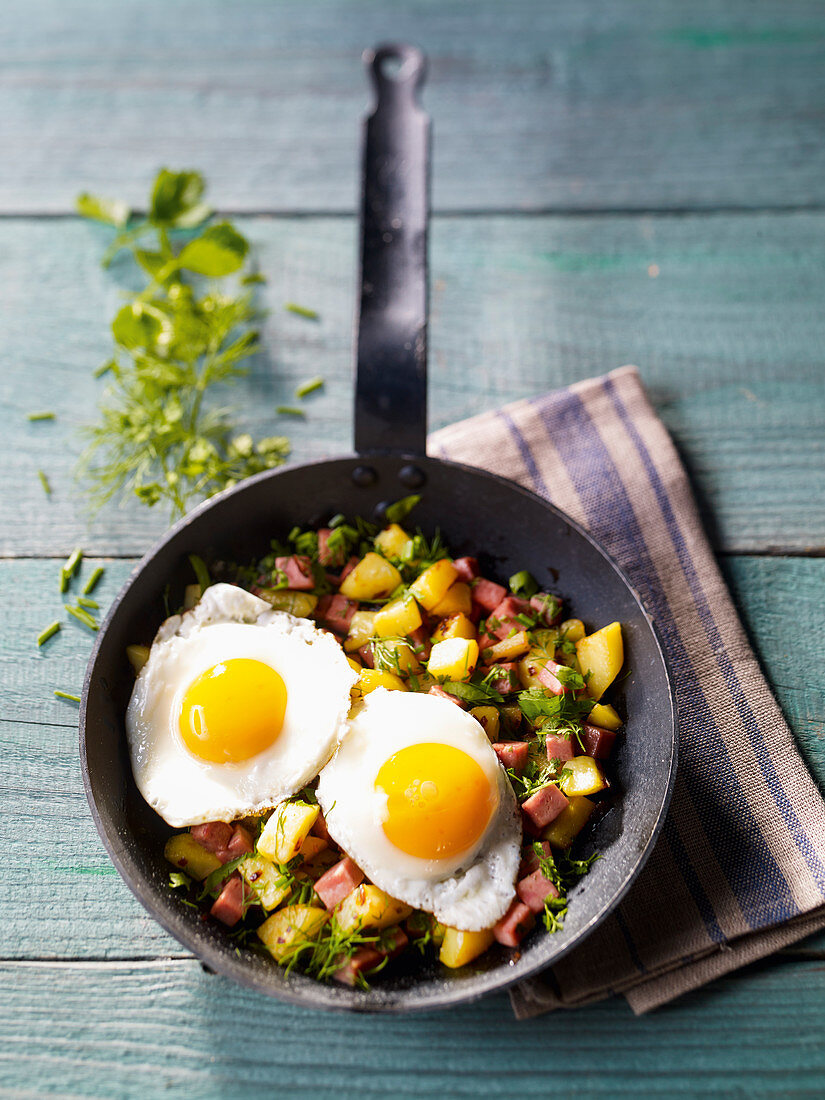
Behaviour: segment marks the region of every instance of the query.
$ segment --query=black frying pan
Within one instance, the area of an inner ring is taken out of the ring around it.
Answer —
[[[212,970],[280,999],[323,1008],[401,1012],[447,1006],[510,985],[551,964],[594,929],[615,906],[643,865],[660,828],[672,788],[676,758],[675,707],[665,659],[653,624],[624,575],[589,534],[549,503],[495,475],[426,456],[426,269],[428,120],[415,101],[425,68],[422,54],[408,46],[390,46],[367,56],[377,92],[377,107],[366,123],[362,225],[361,303],[357,347],[355,439],[357,455],[260,474],[204,503],[181,521],[139,563],[106,617],[86,673],[80,717],[80,750],[85,785],[95,823],[117,869],[147,911]],[[456,555],[480,555],[485,573],[500,580],[525,567],[546,587],[564,596],[572,613],[594,627],[616,619],[623,623],[629,674],[622,684],[620,705],[629,718],[611,769],[620,797],[592,831],[591,843],[603,856],[572,893],[564,931],[551,936],[535,930],[518,956],[498,948],[458,972],[414,959],[381,976],[368,993],[285,973],[274,962],[250,952],[237,953],[221,925],[203,921],[167,888],[169,870],[161,852],[170,828],[143,802],[133,783],[124,733],[124,715],[134,679],[124,651],[129,643],[149,641],[165,616],[163,592],[170,585],[171,607],[179,604],[192,572],[186,556],[245,561],[265,553],[272,536],[284,536],[294,525],[319,526],[337,512],[379,518],[386,503],[415,490],[423,495],[414,519],[430,536],[439,527]]]

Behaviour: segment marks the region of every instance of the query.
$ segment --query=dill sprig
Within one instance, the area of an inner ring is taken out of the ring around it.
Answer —
[[[207,497],[255,473],[282,464],[290,448],[284,436],[253,440],[249,434],[234,434],[227,411],[212,398],[218,385],[233,382],[247,372],[244,363],[257,349],[256,311],[250,291],[225,290],[219,280],[241,273],[249,252],[249,242],[229,221],[210,222],[212,212],[203,200],[205,184],[197,172],[173,172],[163,169],[155,181],[146,218],[136,218],[123,203],[86,194],[78,198],[78,212],[119,229],[102,262],[106,267],[121,250],[127,249],[149,281],[119,310],[112,323],[116,354],[104,366],[113,379],[100,403],[98,422],[85,430],[88,443],[78,468],[94,508],[131,493],[150,507],[164,500],[173,515],[182,514],[193,500]]]

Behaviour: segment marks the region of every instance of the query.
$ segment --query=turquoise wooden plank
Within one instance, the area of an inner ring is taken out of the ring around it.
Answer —
[[[6,811],[0,820],[0,958],[132,958],[186,953],[150,920],[115,875],[93,826],[82,789],[77,752],[77,706],[52,698],[52,687],[78,688],[91,647],[91,634],[73,623],[38,652],[33,641],[40,628],[61,612],[56,582],[58,562],[20,559],[0,562],[0,673],[4,687],[4,720],[0,722],[0,787],[4,792]],[[820,607],[825,574],[825,559],[766,559],[740,557],[727,562],[727,568],[735,596],[755,640],[755,645],[810,766],[825,786],[825,748],[822,741],[822,683],[825,679],[825,640]],[[131,568],[130,561],[108,562],[99,600],[104,607]]]
[[[818,0],[699,1],[687,7],[678,0],[584,0],[575,4],[537,4],[528,0],[409,0],[403,5],[371,0],[282,1],[276,4],[198,0],[120,2],[28,0],[8,6],[0,50],[0,211],[64,212],[80,188],[107,188],[141,202],[151,175],[162,164],[202,167],[211,175],[220,204],[236,210],[354,210],[356,193],[357,122],[367,98],[359,57],[363,48],[385,39],[409,39],[426,48],[432,61],[425,103],[435,119],[434,199],[438,209],[631,208],[822,203],[825,192],[825,150],[821,138],[825,92],[825,13]]]
[[[0,1009],[0,1085],[14,1098],[48,1096],[100,1098],[198,1096],[202,1099],[310,1093],[316,1097],[417,1098],[517,1096],[543,1098],[562,1090],[579,1097],[677,1096],[820,1096],[825,1075],[825,1051],[821,1039],[825,976],[819,963],[792,962],[770,967],[755,967],[681,999],[672,1006],[637,1020],[620,1000],[522,1023],[514,1022],[504,995],[439,1014],[399,1018],[331,1015],[287,1007],[203,973],[196,962],[142,964],[2,965],[4,995]]]
[[[717,548],[737,551],[808,550],[825,548],[825,382],[821,352],[825,331],[821,302],[825,268],[825,214],[789,214],[779,216],[436,218],[432,232],[431,423],[435,426],[633,361],[638,364],[659,410],[685,457]],[[22,220],[0,223],[0,338],[5,353],[0,398],[8,410],[3,462],[7,482],[0,503],[0,553],[63,555],[79,540],[99,554],[140,554],[163,529],[166,517],[134,505],[104,512],[90,536],[70,479],[79,426],[91,417],[101,382],[91,372],[109,353],[108,329],[127,271],[98,269],[106,232],[82,222]],[[259,432],[288,431],[299,461],[350,448],[351,332],[356,247],[354,225],[346,219],[245,219],[242,224],[258,246],[262,268],[272,278],[261,299],[270,312],[264,326],[265,349],[245,383],[227,396],[242,409],[240,419]],[[273,408],[293,401],[297,382],[320,373],[328,379],[326,389],[307,402],[307,422],[277,420]],[[282,311],[288,299],[320,310],[320,324]],[[25,413],[45,405],[57,410],[57,422],[28,424]],[[41,466],[53,480],[54,496],[47,501],[35,479]]]

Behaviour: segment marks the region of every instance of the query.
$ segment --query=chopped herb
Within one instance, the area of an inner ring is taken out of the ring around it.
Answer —
[[[31,422],[54,420],[56,418],[54,412],[50,411],[31,412],[27,416],[27,420]]]
[[[292,302],[288,302],[284,304],[284,309],[291,313],[310,320],[319,320],[319,312]]]
[[[113,358],[104,363],[94,371],[94,377],[98,379],[116,368],[116,362]]]
[[[569,693],[558,695],[552,695],[543,689],[530,689],[519,693],[518,702],[522,712],[529,721],[544,720],[564,720],[568,721],[578,719],[589,712],[592,707],[592,700],[581,700]]]
[[[446,681],[440,685],[444,690],[462,700],[474,704],[481,704],[491,702],[503,702],[503,696],[492,688],[476,672],[469,682],[453,681]]]
[[[197,582],[200,587],[200,595],[202,596],[206,590],[212,583],[209,571],[203,559],[194,554],[189,554],[188,559],[192,567],[196,577]]]
[[[174,889],[182,887],[189,888],[192,884],[192,880],[185,874],[181,872],[171,872],[169,876],[169,886]]]
[[[98,566],[89,577],[83,589],[83,594],[87,596],[92,592],[103,575],[105,571],[105,567]]]
[[[38,470],[38,477],[42,487],[47,496],[51,496],[52,492],[51,486],[46,475],[43,470]]]
[[[78,703],[82,702],[80,696],[55,689],[53,693],[55,697]]]
[[[320,375],[305,382],[298,386],[295,392],[295,396],[300,399],[305,397],[318,390],[324,386],[324,380]]]
[[[68,614],[95,632],[99,630],[99,625],[87,610],[81,607],[74,607],[70,605],[64,604],[64,607]]]
[[[77,547],[69,557],[62,568],[68,577],[72,577],[81,563],[83,556],[83,548]]]
[[[538,584],[530,573],[526,570],[521,570],[510,577],[509,582],[509,586],[512,592],[516,595],[528,598],[534,595],[538,590]]]
[[[301,418],[305,418],[306,414],[304,410],[297,407],[281,405],[276,407],[276,414],[290,416]]]
[[[330,529],[336,529],[345,523],[346,518],[343,513],[338,513],[329,520],[329,525]]]
[[[49,625],[37,636],[37,644],[39,648],[42,645],[57,633],[61,628],[60,620],[56,620]]]
[[[421,500],[421,496],[417,494],[412,494],[397,501],[391,504],[386,508],[385,515],[388,522],[400,524],[405,519]]]
[[[554,675],[564,687],[568,688],[573,691],[583,690],[586,686],[585,677],[580,673],[574,669],[565,666],[561,666],[554,670]]]
[[[82,595],[77,597],[77,605],[83,608],[95,610],[99,610],[99,603]]]

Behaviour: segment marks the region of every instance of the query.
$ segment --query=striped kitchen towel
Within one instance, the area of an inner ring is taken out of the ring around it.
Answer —
[[[671,439],[649,402],[634,367],[627,368],[445,428],[431,436],[430,452],[502,473],[554,503],[589,529],[625,570],[658,625],[668,652],[677,694],[680,728],[679,765],[674,796],[662,834],[645,868],[612,917],[547,972],[518,986],[511,997],[520,1019],[622,993],[636,1013],[642,1013],[825,926],[825,807],[749,646],[700,523],[686,475]]]

